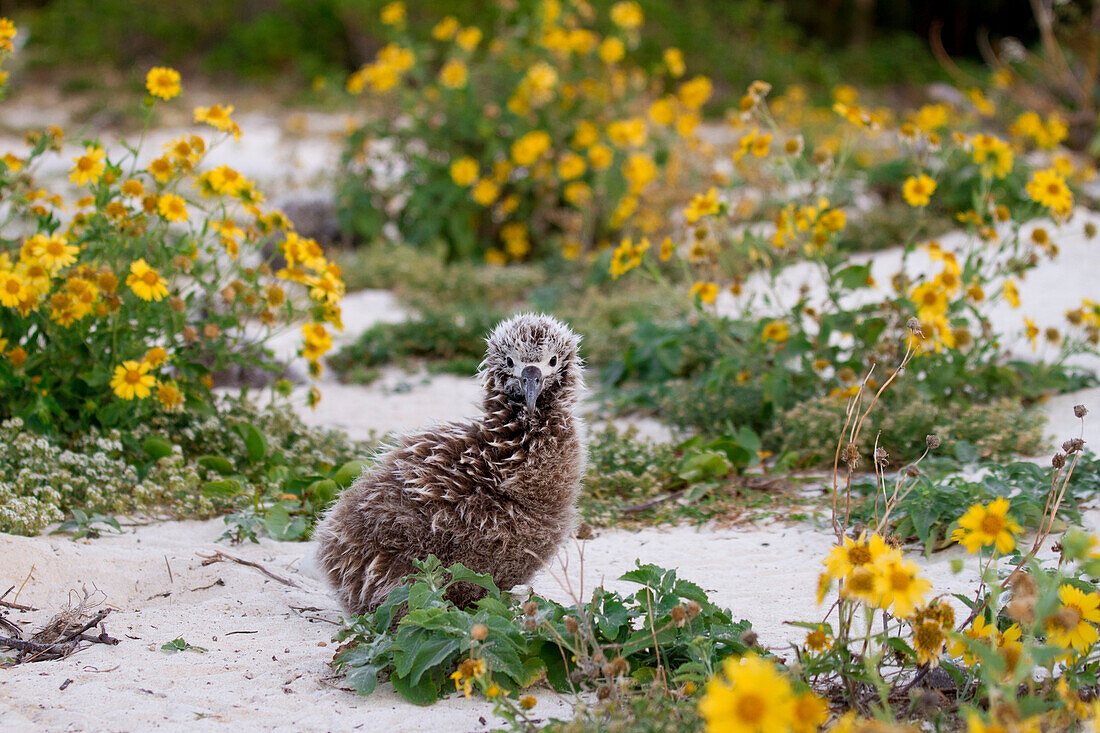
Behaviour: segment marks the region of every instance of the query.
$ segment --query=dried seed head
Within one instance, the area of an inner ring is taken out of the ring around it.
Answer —
[[[1062,448],[1065,453],[1070,454],[1083,450],[1085,440],[1078,438],[1073,438],[1062,443]]]
[[[701,611],[701,606],[697,602],[693,601],[689,601],[686,607],[687,608],[688,620],[693,620]]]
[[[630,663],[621,656],[617,656],[611,661],[610,665],[612,669],[612,676],[617,675],[624,675],[629,673],[630,669]]]
[[[942,443],[941,439],[937,435],[933,434],[926,435],[926,445],[930,450],[934,450],[940,447]]]
[[[1055,469],[1059,469],[1063,468],[1066,462],[1066,456],[1061,453],[1056,453],[1051,460],[1052,465]]]
[[[525,615],[529,617],[534,616],[538,611],[538,604],[534,601],[529,600],[523,604],[522,609]]]
[[[853,441],[846,446],[842,454],[843,461],[853,470],[857,467],[860,461],[860,455],[859,450],[856,444]]]
[[[471,634],[472,638],[478,641],[484,641],[487,637],[489,632],[488,628],[485,624],[477,623],[471,629]]]
[[[1073,407],[1075,417],[1080,418],[1084,418],[1088,414],[1088,410],[1084,404],[1078,404]]]
[[[758,639],[756,632],[751,629],[748,629],[741,634],[740,639],[747,647],[753,647],[757,645]]]
[[[907,477],[911,478],[915,478],[920,476],[920,472],[919,468],[915,465],[910,465],[905,468],[905,473]]]
[[[910,317],[906,323],[907,328],[914,334],[923,337],[923,334],[921,330],[921,323],[919,319],[915,317]]]
[[[885,449],[881,447],[877,447],[875,450],[875,462],[880,466],[884,466],[888,463],[889,459],[888,453]]]
[[[579,624],[576,618],[572,616],[566,616],[564,619],[564,625],[567,631],[571,634],[576,634],[579,629]]]
[[[587,523],[582,523],[578,528],[576,534],[577,539],[582,540],[586,540],[591,538],[595,535],[592,526]]]
[[[525,621],[525,629],[529,631],[533,631],[537,628],[538,624],[537,620],[532,617],[528,617]]]
[[[608,698],[611,694],[611,690],[610,686],[606,685],[600,685],[597,690],[597,700],[604,700]]]
[[[671,610],[671,616],[673,621],[678,627],[682,627],[686,623],[687,617],[687,612],[683,605],[678,605]]]
[[[1037,598],[1038,594],[1038,586],[1033,576],[1029,573],[1020,573],[1015,576],[1012,581],[1011,586],[1015,598]]]

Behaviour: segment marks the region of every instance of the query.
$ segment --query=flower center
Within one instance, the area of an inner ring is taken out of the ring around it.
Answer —
[[[869,563],[872,558],[868,547],[864,545],[857,545],[850,548],[848,552],[848,556],[849,562],[853,565],[863,565]]]
[[[20,285],[18,281],[14,279],[10,279],[5,283],[5,288],[7,292],[12,294],[16,294],[20,292]]]
[[[151,287],[156,285],[159,281],[159,275],[155,271],[149,270],[142,275],[142,281],[146,284]]]
[[[891,586],[894,590],[899,592],[907,590],[909,588],[911,579],[908,573],[898,570],[893,570],[890,575]]]
[[[736,706],[736,712],[740,720],[752,724],[758,723],[763,717],[766,708],[766,704],[762,697],[757,694],[747,694],[740,697]]]
[[[125,381],[130,384],[138,384],[141,380],[141,373],[137,370],[131,369],[127,371],[125,377]]]
[[[991,535],[996,535],[1005,529],[1005,520],[998,515],[988,514],[982,519],[980,527],[982,532]]]
[[[1048,185],[1047,191],[1052,195],[1059,195],[1061,191],[1061,187],[1056,183],[1052,183]]]

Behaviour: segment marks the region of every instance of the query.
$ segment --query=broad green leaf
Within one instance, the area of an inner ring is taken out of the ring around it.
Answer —
[[[143,448],[148,455],[154,459],[159,459],[171,455],[173,450],[173,445],[170,441],[158,436],[148,436],[143,443]]]
[[[206,455],[198,458],[197,463],[202,467],[220,474],[225,475],[233,473],[233,466],[227,459],[221,456]]]

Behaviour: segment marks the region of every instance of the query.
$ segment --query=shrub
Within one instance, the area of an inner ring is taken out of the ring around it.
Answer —
[[[339,303],[344,287],[335,268],[314,241],[299,238],[281,213],[263,206],[264,197],[249,180],[227,166],[203,167],[208,148],[241,135],[229,105],[195,109],[195,117],[216,130],[213,142],[193,134],[173,141],[145,168],[138,168],[139,148],[122,143],[124,153],[109,155],[98,139],[82,140],[68,177],[79,197],[69,218],[61,194],[38,187],[35,169],[63,151],[64,133],[55,127],[29,135],[26,156],[7,153],[0,168],[0,194],[7,208],[0,243],[0,387],[4,396],[0,417],[20,417],[30,429],[43,432],[75,434],[93,427],[129,429],[164,411],[191,410],[209,402],[215,373],[232,365],[280,370],[262,343],[276,325],[306,317],[302,351],[319,374],[319,357],[332,345],[325,324],[340,326]],[[148,73],[146,107],[180,94],[179,73],[159,66]],[[276,272],[263,248],[282,231],[288,232],[279,247],[287,265]]]
[[[404,3],[392,2],[380,11],[388,42],[371,61],[347,79],[351,93],[370,92],[372,99],[391,103],[397,114],[376,116],[350,136],[339,190],[344,224],[371,240],[393,219],[404,239],[418,246],[442,244],[449,257],[484,257],[496,263],[546,255],[553,240],[561,240],[563,254],[574,259],[586,245],[610,240],[631,221],[653,231],[661,218],[645,205],[645,197],[659,188],[673,138],[693,136],[702,106],[711,95],[711,82],[702,76],[677,82],[684,74],[682,53],[668,48],[661,62],[643,70],[631,57],[640,40],[644,11],[630,0],[612,5],[610,30],[605,36],[595,30],[595,14],[589,3],[512,3],[498,7],[494,27],[462,26],[454,16],[442,17],[428,33],[406,22]],[[667,87],[676,91],[656,98]]]
[[[230,521],[232,539],[254,538],[260,528],[278,539],[307,539],[319,511],[361,472],[369,447],[350,442],[342,432],[306,427],[286,404],[261,407],[247,401],[220,399],[200,414],[181,412],[151,416],[145,423],[126,430],[93,428],[64,441],[28,430],[19,417],[0,422],[0,437],[8,448],[0,457],[0,532],[32,534],[76,511],[95,513],[167,512],[174,516],[207,516],[235,509],[249,512]],[[247,523],[253,517],[255,526],[248,531]]]
[[[656,679],[701,683],[722,655],[745,652],[747,645],[741,638],[752,630],[748,621],[733,622],[730,612],[714,605],[698,585],[678,578],[675,571],[640,564],[620,578],[642,587],[626,596],[597,587],[589,601],[576,600],[572,607],[534,595],[522,600],[501,592],[488,575],[475,573],[458,563],[446,568],[432,555],[372,613],[350,619],[336,640],[344,642],[333,665],[361,695],[372,694],[381,676],[388,679],[400,695],[417,704],[434,703],[451,684],[468,695],[476,688],[514,720],[535,703],[520,701],[520,692],[543,678],[560,693],[600,687],[602,700],[632,682],[645,684]],[[470,608],[459,609],[446,598],[447,588],[456,583],[471,583],[486,589],[487,596]]]

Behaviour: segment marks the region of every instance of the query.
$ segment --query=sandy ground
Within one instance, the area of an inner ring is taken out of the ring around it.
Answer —
[[[224,729],[317,731],[336,730],[418,731],[431,727],[455,732],[487,730],[495,724],[488,703],[455,695],[427,709],[407,704],[385,685],[366,699],[342,688],[329,669],[339,606],[312,567],[309,545],[269,541],[232,548],[216,541],[223,527],[221,520],[158,523],[88,542],[74,542],[65,537],[0,537],[0,586],[19,585],[30,575],[18,601],[43,609],[34,613],[10,612],[13,620],[43,622],[66,602],[70,590],[95,589],[113,611],[106,619],[107,632],[122,640],[117,646],[92,645],[65,660],[25,665],[0,672],[0,729],[7,731],[60,730],[75,731],[194,730]],[[587,597],[598,583],[628,593],[636,587],[615,580],[638,560],[673,568],[711,592],[714,601],[753,621],[762,643],[783,656],[787,641],[802,639],[804,632],[783,622],[820,620],[821,609],[815,603],[815,580],[831,541],[824,528],[808,523],[789,525],[779,523],[726,530],[680,527],[633,532],[606,530],[585,544],[582,560],[573,546],[533,582],[535,591],[568,603],[562,580],[568,577],[578,595]],[[953,576],[949,562],[962,555],[957,547],[922,563],[938,592],[967,591],[970,572]],[[224,561],[203,567],[201,557],[217,550],[258,563],[299,586],[288,587],[249,567]],[[544,716],[566,716],[569,707],[547,688],[536,687],[537,711]],[[207,650],[169,653],[160,646],[177,638]],[[1100,511],[1086,517],[1094,527],[1100,522]]]

